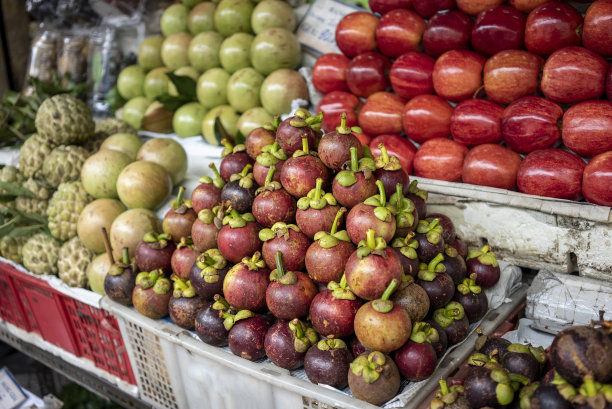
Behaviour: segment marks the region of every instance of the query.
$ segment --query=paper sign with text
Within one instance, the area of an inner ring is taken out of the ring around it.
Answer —
[[[21,388],[6,367],[0,370],[0,409],[12,409],[21,405],[27,398],[27,397]]]

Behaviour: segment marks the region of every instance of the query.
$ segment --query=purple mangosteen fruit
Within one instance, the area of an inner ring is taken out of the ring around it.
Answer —
[[[348,383],[348,373],[353,357],[346,344],[342,339],[328,338],[330,339],[323,339],[310,347],[304,358],[304,369],[307,376],[310,381],[315,384],[325,384],[341,390],[347,387]]]
[[[237,310],[266,311],[266,305],[265,296],[269,281],[270,270],[266,266],[265,262],[261,258],[261,254],[257,252],[251,257],[246,257],[239,263],[233,266],[227,273],[223,281],[223,294],[228,303]]]
[[[376,180],[373,174],[375,167],[373,159],[369,158],[365,158],[358,159],[358,150],[354,147],[350,147],[350,164],[348,169],[344,169],[337,173],[332,183],[332,193],[339,203],[347,208],[351,208],[364,201],[368,198],[376,194],[378,189],[376,185]]]
[[[224,138],[220,141],[224,148],[221,154],[222,158],[219,169],[220,174],[224,181],[228,182],[233,174],[241,172],[247,164],[253,165],[254,161],[246,152],[246,146],[243,144],[238,144],[234,146],[231,142]]]
[[[317,178],[315,188],[309,191],[306,196],[300,198],[297,203],[296,222],[300,228],[309,238],[313,239],[315,234],[321,231],[329,231],[333,225],[338,212],[340,208],[337,204],[335,197],[330,193],[325,193],[322,189],[323,183],[323,179]]]
[[[354,324],[355,316],[362,303],[350,290],[347,285],[345,276],[343,275],[339,283],[333,281],[328,284],[328,288],[318,293],[314,298],[310,306],[309,315],[313,326],[317,332],[323,336],[328,337],[332,336],[337,338],[351,336],[354,332]]]
[[[272,164],[265,181],[265,185],[257,189],[256,194],[252,207],[252,212],[258,223],[265,227],[271,227],[276,223],[280,222],[285,223],[290,223],[295,220],[297,205],[294,198],[282,188],[280,182],[272,181],[272,175],[276,172],[276,167]]]
[[[263,258],[269,268],[274,268],[276,265],[275,254],[279,251],[282,255],[283,265],[287,270],[294,271],[300,271],[304,269],[305,263],[305,256],[310,244],[308,237],[302,232],[298,226],[281,222],[277,222],[270,228],[262,229],[259,233],[259,239],[263,242],[262,251]]]
[[[209,166],[212,170],[215,177],[214,179],[208,176],[202,176],[199,180],[200,184],[192,191],[191,202],[192,207],[197,214],[203,209],[207,209],[211,210],[221,202],[221,193],[222,189],[225,185],[225,181],[221,177],[214,163],[210,163]]]
[[[389,243],[395,235],[396,227],[396,222],[394,214],[396,209],[387,202],[386,195],[382,182],[378,181],[376,183],[379,190],[379,194],[371,196],[362,203],[356,205],[348,212],[346,223],[346,229],[353,243],[357,244],[366,238],[366,232],[370,229],[374,229],[376,236],[382,237],[386,243]]]
[[[189,276],[190,281],[197,294],[205,300],[211,301],[217,293],[222,295],[224,278],[231,267],[227,261],[221,254],[218,249],[209,249],[197,257],[191,269]]]
[[[374,405],[381,405],[391,399],[398,393],[400,386],[400,375],[397,367],[391,358],[378,350],[358,356],[350,365],[350,369],[348,372],[348,381],[349,387],[354,396],[359,399]]]
[[[264,344],[265,352],[269,359],[277,366],[290,370],[296,369],[302,366],[308,349],[318,341],[318,335],[314,329],[296,318],[290,321],[279,321],[272,325],[268,330],[265,337]]]
[[[476,284],[485,289],[494,286],[499,280],[501,273],[498,262],[494,253],[490,251],[491,249],[490,245],[485,245],[479,250],[470,250],[466,259],[467,272],[468,276],[476,273]]]
[[[190,282],[174,275],[170,278],[174,281],[172,296],[169,301],[168,310],[170,317],[175,324],[186,329],[193,329],[195,325],[195,319],[198,311],[204,306],[205,302],[202,298],[198,296]]]

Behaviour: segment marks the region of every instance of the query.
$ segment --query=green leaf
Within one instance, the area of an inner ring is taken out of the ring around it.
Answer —
[[[246,140],[246,137],[245,137],[239,129],[234,139],[235,144],[244,144]]]
[[[49,224],[48,223],[48,217],[37,214],[24,212],[16,210],[16,211],[21,217],[29,219],[45,225]]]
[[[188,97],[192,99],[196,97],[196,81],[192,78],[188,76],[182,76],[176,75],[172,73],[166,73],[166,74],[175,87],[179,95],[179,96]]]
[[[0,226],[0,237],[6,236],[8,234],[13,230],[14,226],[19,220],[19,218],[15,218]]]
[[[9,236],[14,238],[21,237],[29,235],[32,235],[39,232],[40,230],[45,228],[46,226],[42,224],[38,225],[35,225],[19,227],[13,228],[8,235]]]
[[[127,101],[119,94],[118,87],[115,85],[107,94],[104,99],[106,103],[107,103],[112,114],[114,114],[118,108],[124,105]]]
[[[172,96],[168,93],[164,93],[164,94],[157,96],[155,99],[163,104],[164,108],[172,111],[176,111],[179,107],[189,102],[191,102],[194,100],[192,98],[180,95],[178,96]]]
[[[22,196],[30,198],[36,198],[36,195],[26,188],[22,187],[20,184],[13,182],[0,182],[0,189],[4,190],[4,195]]]
[[[215,138],[220,145],[221,145],[221,140],[225,138],[231,141],[233,140],[233,137],[227,132],[222,123],[219,116],[215,117],[214,130]]]

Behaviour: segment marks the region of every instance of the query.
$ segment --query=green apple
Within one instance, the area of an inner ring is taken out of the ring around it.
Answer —
[[[235,72],[230,78],[227,85],[227,97],[231,106],[241,113],[246,111],[251,108],[261,106],[260,99],[260,89],[264,79],[264,77],[254,69],[249,67],[241,69]]]
[[[123,69],[119,75],[117,81],[118,92],[123,98],[127,100],[144,95],[144,88],[145,72],[143,68],[137,65],[132,65]]]
[[[202,134],[206,142],[212,145],[217,145],[219,144],[215,137],[215,132],[214,127],[216,119],[219,118],[221,123],[226,131],[231,135],[235,135],[237,131],[237,124],[239,117],[238,113],[230,105],[221,105],[212,109],[206,114],[202,123]]]
[[[253,129],[260,127],[267,123],[272,123],[274,119],[272,115],[266,111],[264,107],[254,107],[244,112],[240,117],[238,121],[237,126],[238,130],[246,137]]]
[[[199,102],[206,108],[212,108],[220,105],[224,105],[228,103],[226,91],[228,82],[231,74],[220,68],[212,68],[204,73],[198,80],[196,91]]]
[[[163,62],[161,58],[161,48],[164,38],[165,37],[159,36],[149,36],[140,44],[138,52],[138,63],[144,70],[148,70],[159,67],[163,66]]]
[[[180,32],[167,37],[162,44],[161,53],[161,57],[164,64],[167,67],[172,71],[185,66],[189,66],[188,50],[192,37],[189,33],[184,32]]]
[[[164,11],[160,20],[161,32],[167,37],[177,33],[187,31],[187,25],[189,12],[189,8],[182,4],[173,4]]]
[[[222,0],[217,6],[215,12],[214,19],[215,29],[225,37],[238,32],[251,33],[250,17],[255,5],[253,1],[249,0]]]
[[[291,6],[283,0],[265,0],[256,5],[251,16],[251,25],[254,33],[258,34],[270,28],[283,28],[291,32],[295,30],[297,22],[296,21],[296,17]]]
[[[180,107],[175,113],[173,119],[173,128],[175,133],[182,138],[200,135],[202,130],[202,122],[208,110],[198,102],[191,102],[193,103],[188,103]]]
[[[171,71],[165,67],[160,67],[152,70],[146,75],[144,83],[144,94],[148,99],[153,100],[158,96],[168,92],[169,88],[170,81],[166,73]]]
[[[295,35],[286,29],[280,28],[270,28],[257,35],[251,45],[250,53],[252,66],[262,74],[267,75],[278,69],[285,68],[294,69],[299,65],[301,58],[301,47]]]
[[[123,120],[136,129],[140,129],[143,118],[147,108],[151,104],[150,100],[143,96],[139,96],[131,99],[123,106],[121,115]]]
[[[174,71],[174,74],[178,76],[187,76],[192,78],[196,83],[201,74],[199,71],[194,68],[190,66],[186,66],[178,69]],[[178,96],[178,92],[176,88],[172,82],[170,82],[168,87],[168,91],[170,95],[174,96]]]
[[[239,69],[249,67],[251,66],[250,53],[251,42],[252,43],[254,39],[253,35],[245,33],[236,33],[226,38],[221,45],[219,52],[219,57],[221,65],[224,69],[230,73],[233,73]]]
[[[295,99],[300,98],[308,101],[309,97],[307,85],[305,80],[298,72],[287,69],[280,69],[267,76],[262,85],[260,92],[260,96],[263,107],[272,115],[279,115],[290,112],[291,108],[291,102]]]
[[[189,14],[188,25],[189,32],[194,35],[207,31],[211,31],[215,30],[214,23],[214,16],[216,4],[210,1],[207,1],[200,3],[193,8]]]
[[[191,66],[202,72],[220,66],[219,55],[219,50],[224,37],[215,31],[207,31],[196,35],[192,40],[189,46],[188,55]]]
[[[191,8],[195,7],[197,5],[203,1],[204,0],[182,0],[182,2],[186,7]]]

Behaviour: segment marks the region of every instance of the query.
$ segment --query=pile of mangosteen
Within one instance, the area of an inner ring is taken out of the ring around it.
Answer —
[[[219,170],[212,164],[213,177],[204,176],[185,202],[182,189],[163,221],[163,234],[147,234],[136,250],[135,262],[120,260],[113,278],[123,271],[131,285],[122,284],[122,291],[108,291],[109,297],[125,304],[132,302],[137,310],[152,319],[169,315],[178,326],[195,330],[204,343],[228,347],[233,353],[248,360],[270,359],[275,365],[292,370],[303,366],[310,381],[343,389],[348,385],[355,397],[379,406],[397,395],[402,377],[415,382],[430,377],[446,348],[465,339],[470,323],[479,321],[489,309],[483,289],[495,285],[501,273],[494,254],[488,246],[471,251],[456,235],[452,221],[444,214],[427,214],[427,193],[411,182],[398,161],[381,143],[379,156],[374,157],[343,121],[335,132],[320,133],[321,118],[299,108],[292,117],[251,131],[242,145],[226,142]]]

